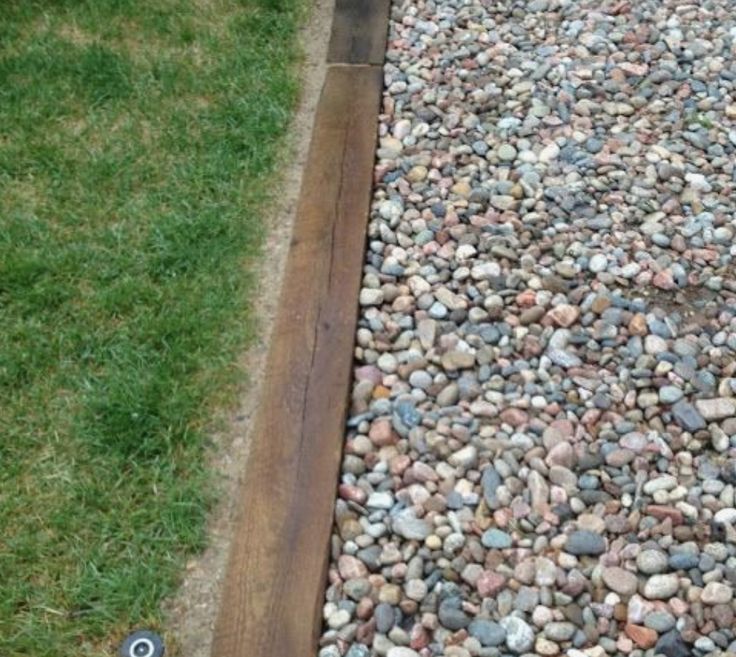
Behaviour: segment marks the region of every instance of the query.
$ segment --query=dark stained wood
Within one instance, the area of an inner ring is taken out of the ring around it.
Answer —
[[[329,69],[317,111],[288,260],[246,472],[239,497],[240,513],[236,526],[212,650],[212,657],[314,657],[320,625],[335,494],[340,462],[349,389],[367,219],[369,210],[382,75],[379,67],[333,67]]]
[[[390,0],[336,0],[330,41],[327,58],[329,63],[363,64],[383,64],[387,39]]]

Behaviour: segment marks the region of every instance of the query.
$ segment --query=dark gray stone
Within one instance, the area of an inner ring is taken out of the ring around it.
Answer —
[[[502,479],[496,470],[491,466],[490,466],[484,470],[481,479],[481,483],[484,499],[487,505],[493,508],[497,504],[496,491],[502,483]]]
[[[706,427],[706,422],[693,405],[683,400],[672,406],[672,413],[675,420],[681,427],[690,432],[697,431]]]
[[[684,641],[681,636],[675,629],[661,636],[658,641],[655,647],[655,655],[662,655],[665,657],[691,657],[692,653],[688,646]]]
[[[380,633],[387,634],[391,628],[395,625],[396,619],[396,613],[393,607],[386,603],[379,603],[374,610],[374,617],[376,621],[376,630]]]
[[[465,628],[469,625],[470,619],[461,608],[463,600],[459,597],[451,597],[443,600],[439,606],[438,615],[440,623],[446,628],[455,631]]]

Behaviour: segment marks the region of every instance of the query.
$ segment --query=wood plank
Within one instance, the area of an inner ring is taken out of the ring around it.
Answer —
[[[331,36],[328,52],[327,61],[333,63],[362,64],[383,64],[387,40],[390,0],[336,0]]]
[[[212,657],[314,657],[320,626],[335,494],[340,463],[351,373],[358,298],[370,201],[382,75],[379,67],[330,67],[318,106],[281,296],[246,472],[239,498],[240,508],[213,641]]]

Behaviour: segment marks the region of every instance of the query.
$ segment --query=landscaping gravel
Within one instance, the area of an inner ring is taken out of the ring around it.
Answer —
[[[736,654],[734,587],[736,583],[736,306],[734,190],[736,186],[736,15],[730,2],[508,0],[395,0],[392,11],[373,201],[360,303],[354,382],[335,518],[320,657],[496,657],[510,655],[676,657]]]

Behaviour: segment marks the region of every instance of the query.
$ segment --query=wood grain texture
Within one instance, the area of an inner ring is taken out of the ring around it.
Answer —
[[[213,644],[212,657],[314,657],[320,626],[335,493],[340,464],[351,373],[358,298],[369,208],[382,78],[380,67],[330,67],[318,107],[287,265],[247,467],[239,499],[240,506]]]
[[[383,64],[386,49],[390,0],[336,0],[331,36],[327,59],[331,63],[360,64]]]

